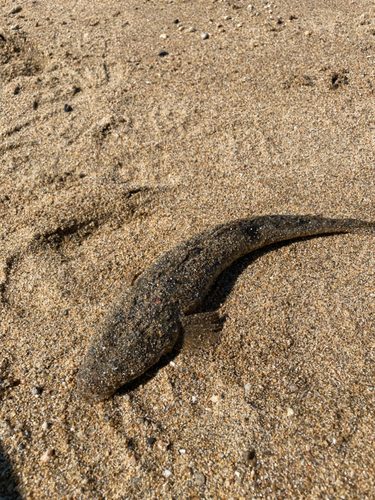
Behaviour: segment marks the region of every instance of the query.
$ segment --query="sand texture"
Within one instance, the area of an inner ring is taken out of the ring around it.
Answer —
[[[76,0],[3,0],[0,7],[0,499],[216,500],[273,499],[362,499],[375,497],[374,419],[375,234],[335,235],[280,244],[241,259],[222,274],[206,301],[207,310],[217,309],[226,319],[219,344],[212,349],[174,351],[141,378],[124,387],[110,401],[89,403],[77,394],[75,378],[93,332],[109,306],[154,259],[178,243],[211,226],[238,218],[270,214],[307,214],[375,220],[374,136],[375,130],[375,2],[368,0],[278,0],[276,4],[257,0],[110,0],[98,1]]]

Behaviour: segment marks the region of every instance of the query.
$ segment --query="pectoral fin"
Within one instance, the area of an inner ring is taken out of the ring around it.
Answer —
[[[220,340],[222,329],[225,321],[225,317],[221,317],[215,310],[214,312],[208,312],[188,315],[183,317],[181,321],[183,329],[183,333],[182,346],[194,349],[204,349],[211,348],[217,344]]]

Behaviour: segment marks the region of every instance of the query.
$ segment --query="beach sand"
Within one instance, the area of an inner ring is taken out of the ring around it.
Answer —
[[[334,235],[281,244],[245,257],[226,270],[207,299],[206,308],[217,308],[226,319],[220,342],[213,350],[173,352],[142,377],[120,390],[111,400],[97,403],[85,402],[77,392],[75,377],[92,335],[107,308],[154,259],[176,244],[213,225],[239,218],[270,214],[314,214],[375,220],[374,169],[375,5],[373,1],[294,0],[262,1],[161,0],[139,1],[36,0],[24,2],[4,0],[0,11],[0,499],[286,499],[354,499],[375,498],[374,418],[375,234]]]

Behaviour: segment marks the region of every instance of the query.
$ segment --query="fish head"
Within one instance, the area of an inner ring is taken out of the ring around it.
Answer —
[[[157,362],[161,357],[172,349],[181,331],[181,324],[176,313],[170,310],[164,310],[159,314],[145,315],[141,321],[135,322],[133,318],[127,322],[123,315],[113,317],[103,325],[93,337],[89,348],[79,369],[77,377],[77,384],[79,392],[87,399],[94,400],[104,400],[110,398],[116,391],[120,387],[143,374],[149,368]]]

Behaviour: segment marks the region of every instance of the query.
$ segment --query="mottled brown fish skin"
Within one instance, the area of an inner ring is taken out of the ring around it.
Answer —
[[[329,219],[313,216],[270,215],[249,219],[241,219],[209,229],[171,249],[146,269],[133,285],[109,311],[106,318],[93,336],[90,347],[80,368],[77,380],[79,392],[86,397],[93,399],[105,399],[113,395],[119,387],[142,374],[173,348],[179,335],[183,333],[184,321],[192,314],[199,312],[200,305],[215,280],[222,271],[243,255],[270,244],[286,240],[313,235],[335,233],[344,233],[362,229],[374,228],[374,223],[351,219]]]

